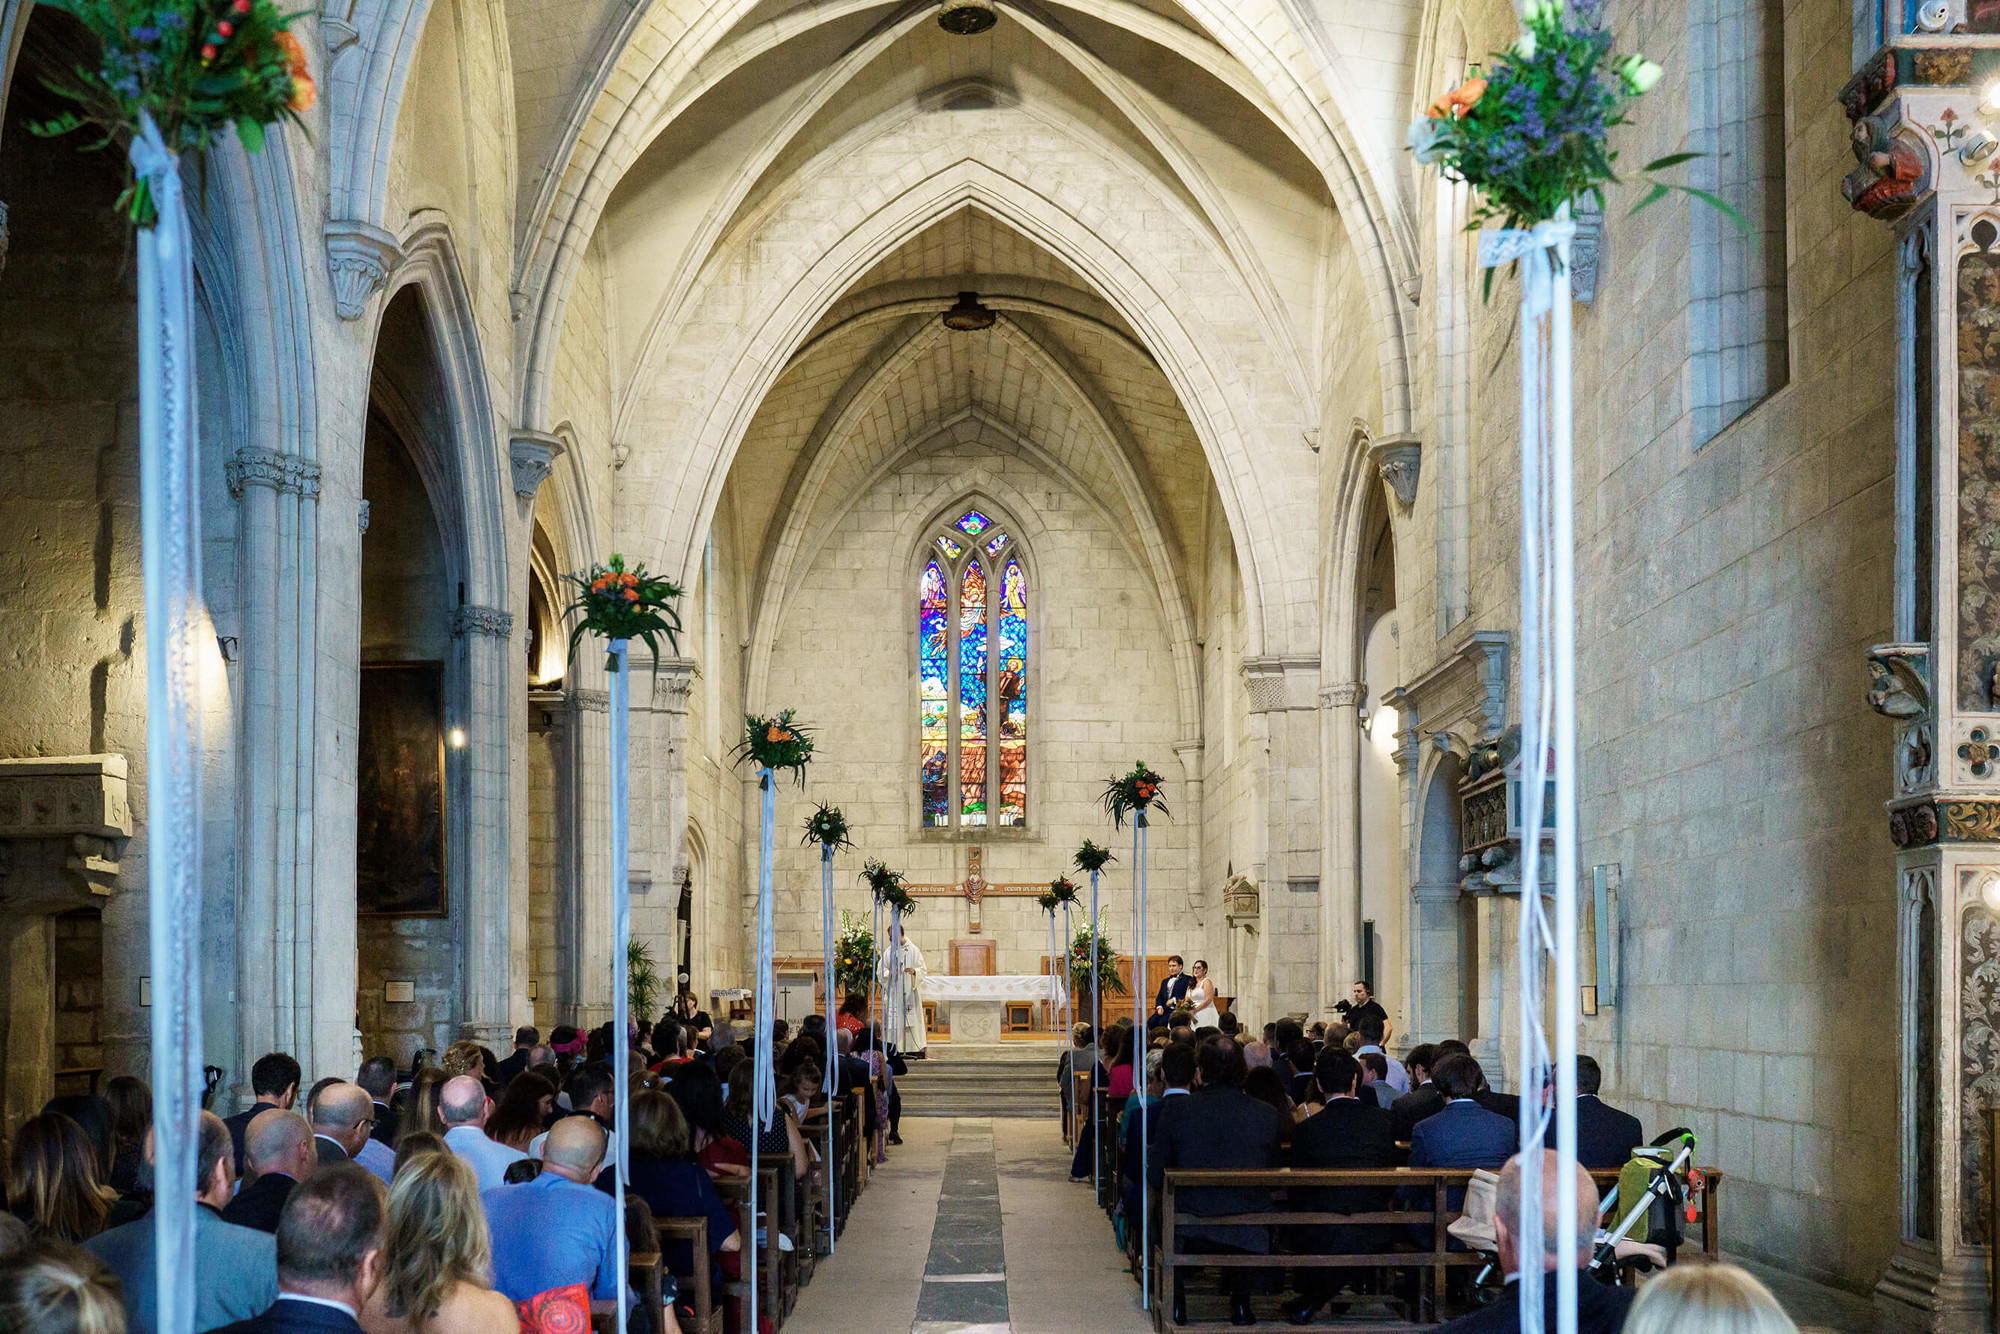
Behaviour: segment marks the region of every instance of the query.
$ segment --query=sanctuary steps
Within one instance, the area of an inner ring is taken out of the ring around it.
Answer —
[[[924,1059],[909,1062],[909,1074],[897,1078],[904,1117],[992,1117],[1059,1120],[1060,1106],[1055,1070],[1061,1048],[1055,1041],[1014,1041],[1001,1044],[979,1045],[932,1042]]]

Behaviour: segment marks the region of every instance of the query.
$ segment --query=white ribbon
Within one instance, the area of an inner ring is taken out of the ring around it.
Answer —
[[[1101,1007],[1101,988],[1099,982],[1099,943],[1101,935],[1101,923],[1099,903],[1099,869],[1092,869],[1090,873],[1091,891],[1091,928],[1089,985],[1093,1003],[1092,1027],[1094,1056],[1090,1079],[1087,1086],[1091,1103],[1093,1198],[1102,1203],[1101,1165],[1102,1161],[1100,1099],[1095,1077],[1097,1068],[1104,1065],[1105,1051],[1102,1034]]]
[[[141,414],[142,561],[147,652],[148,874],[150,971],[155,983],[150,1019],[155,1166],[156,1326],[164,1334],[188,1334],[195,1312],[195,1171],[203,1082],[200,975],[202,839],[198,632],[202,624],[199,487],[194,441],[196,414],[192,304],[192,244],[176,154],[169,150],[152,118],[143,111],[127,155],[156,208],[155,223],[138,234],[139,387]]]
[[[618,1265],[618,1330],[623,1334],[627,1326],[627,1289],[625,1191],[629,1184],[630,1102],[628,1015],[628,954],[630,935],[628,756],[629,701],[628,640],[614,639],[607,643],[610,655],[609,708],[610,713],[609,766],[612,831],[613,979],[614,1129],[617,1146],[614,1180]]]
[[[1573,462],[1568,248],[1576,230],[1565,205],[1556,218],[1529,229],[1481,232],[1479,254],[1481,268],[1521,261],[1521,621],[1522,777],[1521,915],[1518,939],[1519,1092],[1523,1103],[1518,1132],[1522,1166],[1521,1213],[1513,1222],[1521,1254],[1541,1254],[1543,1246],[1543,1146],[1550,1117],[1541,1094],[1552,1054],[1541,1006],[1548,963],[1554,961],[1555,1045],[1553,1056],[1559,1181],[1556,1217],[1571,1218],[1576,1214],[1575,1071],[1577,1010],[1575,893],[1576,855],[1574,668]],[[1555,762],[1556,925],[1552,931],[1541,896],[1545,774],[1552,754]],[[1518,1293],[1522,1334],[1541,1334],[1544,1322],[1543,1270],[1524,1266]],[[1557,1265],[1557,1329],[1575,1329],[1576,1266]]]
[[[828,1255],[833,1254],[837,1220],[838,1173],[835,1168],[834,1129],[834,1105],[836,1096],[837,1032],[834,993],[835,989],[832,866],[834,851],[832,844],[822,844],[823,931],[825,1006],[826,1027],[823,1034],[826,1045],[823,1055],[825,1092],[827,1101],[827,1152],[824,1165],[828,1186]]]
[[[771,1128],[776,1106],[772,1044],[775,1018],[774,977],[773,872],[776,784],[772,768],[762,767],[758,773],[761,790],[757,970],[755,984],[755,1022],[761,1030],[753,1033],[754,1123],[748,1148],[752,1166],[750,1195],[752,1234],[747,1240],[749,1301],[748,1329],[758,1330],[757,1221],[759,1169],[759,1147],[763,1132]],[[773,1227],[777,1221],[777,1201],[771,1201]]]

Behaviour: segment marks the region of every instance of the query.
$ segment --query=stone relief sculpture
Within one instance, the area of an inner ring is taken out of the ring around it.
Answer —
[[[1985,1244],[1993,1168],[1986,1151],[1987,1109],[2000,1104],[2000,1002],[2000,919],[1980,903],[1966,910],[1962,925],[1960,999],[1961,1010],[1959,1126],[1961,1183],[1960,1212],[1962,1240],[1969,1244]]]

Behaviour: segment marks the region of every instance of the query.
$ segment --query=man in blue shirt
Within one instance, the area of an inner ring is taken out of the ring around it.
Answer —
[[[616,1299],[622,1256],[617,1253],[615,1201],[592,1186],[607,1145],[604,1132],[591,1118],[574,1116],[559,1120],[548,1134],[543,1151],[543,1171],[534,1181],[490,1189],[480,1195],[491,1236],[494,1288],[518,1303],[553,1289],[581,1282],[595,1299]]]

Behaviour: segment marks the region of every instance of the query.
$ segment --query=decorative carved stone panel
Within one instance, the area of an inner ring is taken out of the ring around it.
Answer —
[[[1959,1215],[1962,1242],[1974,1245],[1985,1244],[1993,1176],[1986,1143],[1985,1109],[2000,1104],[2000,919],[1975,897],[1963,914],[1960,945],[1960,1088],[1959,1092],[1960,1184]]]

